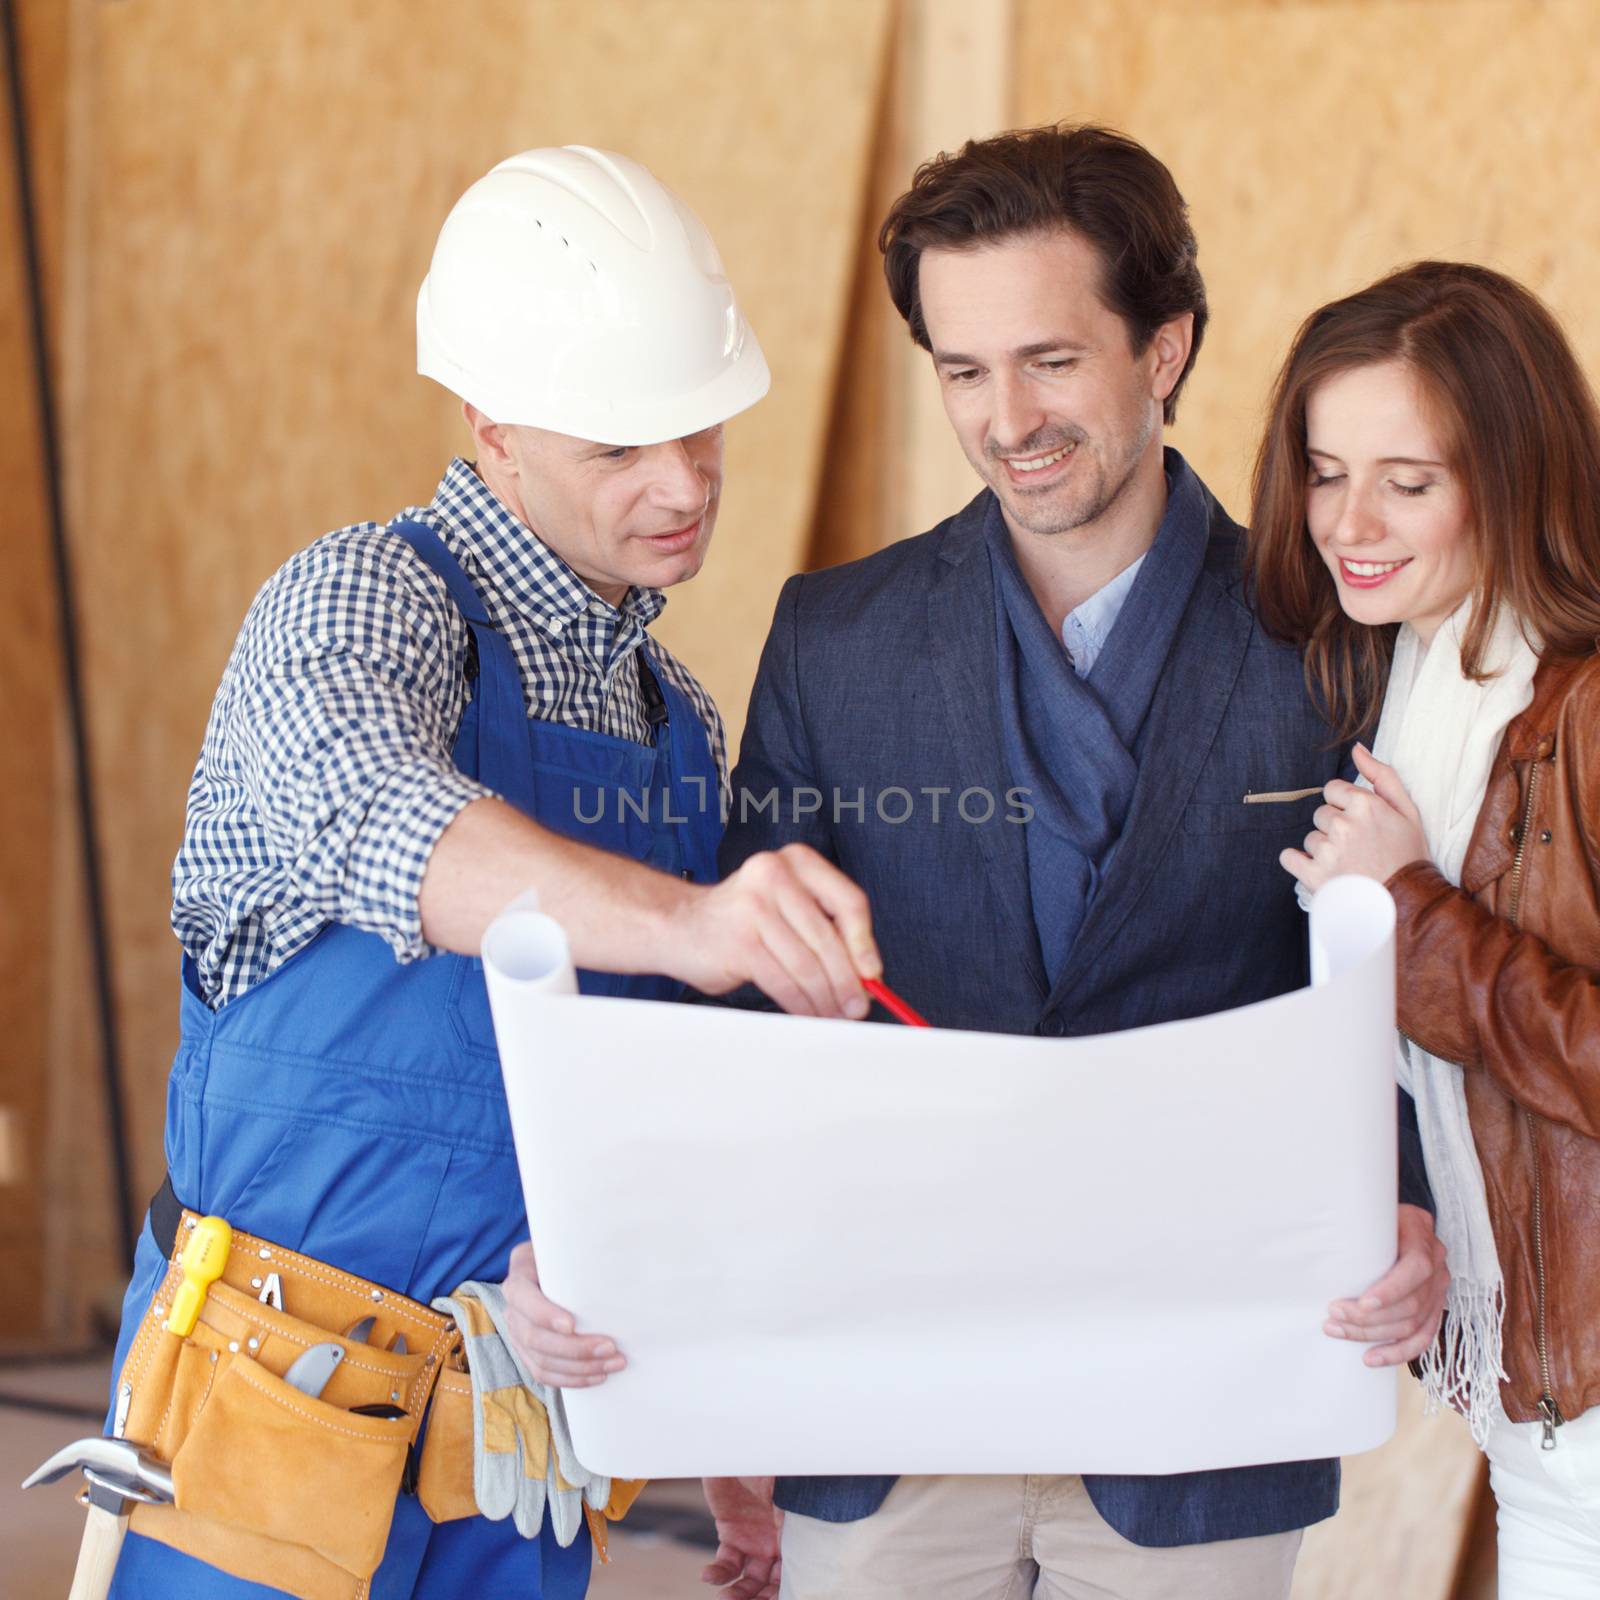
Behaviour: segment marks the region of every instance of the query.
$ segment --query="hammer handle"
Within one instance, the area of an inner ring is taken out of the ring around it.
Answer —
[[[91,1503],[87,1509],[87,1516],[75,1573],[68,1600],[106,1600],[128,1524],[128,1515],[118,1516]]]

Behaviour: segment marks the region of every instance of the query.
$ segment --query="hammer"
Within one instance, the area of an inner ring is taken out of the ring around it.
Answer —
[[[58,1451],[23,1481],[22,1488],[55,1481],[80,1468],[87,1484],[88,1515],[69,1600],[106,1600],[133,1503],[168,1504],[174,1501],[173,1481],[168,1466],[128,1441],[95,1436],[77,1441]]]

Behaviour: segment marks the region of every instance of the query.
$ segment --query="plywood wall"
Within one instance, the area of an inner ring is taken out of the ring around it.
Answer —
[[[27,852],[7,850],[5,895],[0,896],[0,1015],[14,1020],[0,1049],[0,1116],[5,1116],[8,1159],[0,1176],[0,1263],[16,1282],[35,1281],[40,1267],[36,1243],[39,1208],[39,1175],[28,1155],[41,1144],[45,1129],[47,1009],[40,1001],[47,988],[50,949],[35,920],[52,895],[49,845],[55,804],[54,713],[57,695],[55,638],[39,423],[32,382],[33,373],[8,121],[0,146],[0,482],[7,484],[7,537],[0,541],[0,592],[7,596],[5,624],[0,632],[0,839],[32,838],[39,845]],[[27,1331],[34,1307],[14,1307],[0,1327],[13,1334]]]
[[[846,561],[933,525],[971,498],[981,486],[947,425],[929,357],[912,342],[887,293],[876,238],[882,219],[920,162],[935,152],[1003,129],[1013,122],[1013,0],[905,0],[895,8],[895,24],[875,134],[867,200],[858,244],[838,387],[808,566],[819,567]]]
[[[71,777],[64,736],[61,666],[50,543],[44,439],[9,114],[0,135],[0,482],[5,488],[5,531],[0,546],[0,881],[0,1115],[4,1120],[5,1159],[0,1166],[0,1275],[9,1283],[33,1286],[44,1282],[48,1248],[73,1208],[52,1206],[49,1182],[53,1095],[63,1063],[52,1048],[57,1010],[51,996],[62,948],[53,937],[57,907],[77,888],[70,864],[76,837],[71,810],[63,805]],[[39,265],[49,348],[59,330],[66,33],[62,13],[35,0],[15,8]],[[31,1342],[57,1327],[56,1308],[31,1287],[0,1302],[0,1339]],[[92,1091],[92,1061],[79,1082]]]
[[[1299,321],[1318,304],[1362,286],[1393,266],[1426,256],[1477,260],[1518,276],[1548,300],[1563,319],[1592,377],[1600,371],[1600,190],[1593,180],[1600,107],[1591,85],[1600,50],[1600,8],[1585,0],[1150,0],[1134,7],[1112,0],[1073,4],[1069,28],[1059,0],[1018,0],[1016,120],[1104,120],[1143,141],[1167,162],[1190,203],[1212,308],[1212,327],[1184,400],[1175,439],[1237,516],[1244,513],[1249,468],[1270,380]]]

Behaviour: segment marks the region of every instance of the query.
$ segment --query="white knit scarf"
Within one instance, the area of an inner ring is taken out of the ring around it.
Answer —
[[[1491,766],[1508,723],[1530,704],[1538,656],[1509,610],[1499,611],[1484,659],[1493,676],[1475,683],[1461,672],[1461,640],[1471,609],[1470,600],[1440,626],[1430,646],[1425,646],[1409,623],[1401,627],[1374,747],[1375,756],[1394,767],[1420,812],[1431,861],[1450,882],[1458,885],[1469,840],[1485,796]],[[1431,1409],[1442,1401],[1463,1412],[1480,1449],[1498,1412],[1502,1359],[1503,1282],[1489,1218],[1483,1177],[1469,1127],[1462,1068],[1397,1035],[1398,1080],[1415,1101],[1426,1165],[1451,1276],[1441,1339],[1422,1356],[1423,1381]]]

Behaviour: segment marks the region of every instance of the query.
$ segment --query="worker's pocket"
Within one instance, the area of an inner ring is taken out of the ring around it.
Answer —
[[[183,1338],[163,1326],[183,1269],[172,1263],[134,1338],[117,1385],[125,1436],[171,1463],[177,1508],[140,1508],[135,1528],[243,1579],[329,1600],[356,1596],[382,1556],[410,1448],[434,1384],[460,1342],[449,1319],[412,1300],[300,1254],[236,1232],[223,1279],[209,1286],[191,1335]],[[315,1397],[285,1378],[307,1350],[337,1345],[340,1359],[321,1368]],[[270,1293],[300,1316],[259,1298]]]
[[[189,1432],[209,1396],[218,1372],[219,1352],[192,1339],[181,1340],[169,1335],[168,1343],[173,1347],[170,1363],[163,1363],[170,1372],[170,1386],[162,1418],[150,1443],[155,1453],[170,1462],[178,1444]]]
[[[177,1507],[241,1530],[309,1548],[359,1578],[370,1576],[383,1556],[412,1430],[411,1418],[369,1417],[308,1396],[256,1362],[236,1359],[222,1372],[171,1462]]]
[[[399,1353],[331,1331],[350,1324],[363,1302],[345,1291],[333,1297],[324,1326],[284,1313],[225,1283],[211,1286],[192,1335],[185,1339],[160,1331],[163,1350],[150,1377],[170,1385],[150,1443],[172,1465],[177,1507],[238,1531],[307,1548],[357,1578],[367,1578],[381,1559],[410,1444],[439,1353]],[[316,1398],[287,1382],[284,1375],[309,1348],[334,1343],[344,1352]],[[374,1407],[400,1412],[398,1416],[369,1416],[355,1407]],[[130,1437],[141,1437],[144,1419],[133,1416]],[[161,1398],[145,1383],[147,1408]]]
[[[420,1457],[417,1493],[424,1510],[434,1522],[445,1522],[477,1514],[473,1473],[474,1457],[474,1414],[471,1376],[447,1367],[435,1385]]]
[[[481,958],[451,957],[455,963],[447,1000],[447,1012],[451,1028],[462,1045],[469,1050],[488,1053],[498,1062],[498,1049]]]
[[[351,1338],[333,1330],[352,1326],[369,1301],[347,1291],[321,1290],[328,1299],[316,1321],[289,1315],[224,1282],[211,1285],[192,1334],[185,1339],[166,1331],[163,1324],[179,1271],[175,1268],[150,1309],[127,1360],[121,1382],[132,1391],[123,1436],[154,1450],[163,1459],[173,1461],[229,1366],[239,1361],[281,1378],[312,1345],[336,1344],[342,1357],[327,1378],[320,1397],[333,1407],[384,1406],[406,1411],[409,1430],[424,1410],[435,1367],[448,1343],[412,1312],[414,1304],[395,1297],[382,1303],[366,1338]],[[401,1353],[384,1348],[398,1330],[419,1348]],[[308,1297],[304,1284],[290,1282],[300,1301]],[[428,1314],[437,1329],[445,1320]]]

